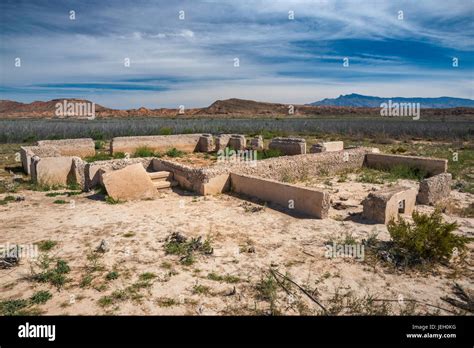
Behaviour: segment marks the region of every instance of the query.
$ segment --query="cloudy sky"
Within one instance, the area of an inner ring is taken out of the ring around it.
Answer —
[[[287,103],[308,103],[324,98],[353,93],[382,96],[428,97],[447,96],[474,98],[474,0],[286,0],[192,0],[188,1],[150,0],[82,0],[42,1],[1,0],[0,8],[0,98],[26,102],[72,97],[85,98],[109,107],[121,108],[144,107],[205,107],[217,99],[238,98]],[[458,59],[459,67],[453,67],[453,57]],[[348,58],[349,66],[344,66],[344,58]]]

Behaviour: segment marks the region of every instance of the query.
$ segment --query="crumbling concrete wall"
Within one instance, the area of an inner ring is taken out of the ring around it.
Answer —
[[[284,155],[295,155],[306,154],[306,140],[303,138],[288,138],[278,137],[272,139],[269,145],[269,148],[281,151]]]
[[[84,157],[95,156],[95,144],[92,138],[81,138],[79,139],[72,139],[50,140],[44,140],[38,141],[38,146],[42,147],[45,146],[52,146],[56,147],[59,152],[61,156],[76,156],[84,158]]]
[[[128,159],[119,159],[100,161],[85,164],[84,172],[85,180],[85,188],[87,191],[92,189],[100,185],[103,185],[102,175],[107,172],[121,169],[133,164],[139,163],[146,169],[152,169],[151,162],[154,158],[132,158]]]
[[[366,154],[373,152],[373,148],[360,147],[360,148],[347,149],[342,151],[277,157],[258,161],[256,165],[251,166],[244,162],[233,164],[217,164],[214,170],[231,171],[240,174],[251,175],[281,181],[296,181],[306,179],[310,176],[331,175],[346,171],[350,171],[358,169],[362,167],[364,163]]]
[[[419,191],[417,197],[417,202],[420,204],[433,205],[446,199],[450,197],[449,196],[451,191],[452,179],[452,175],[449,173],[442,173],[426,179],[425,179],[420,182],[420,186]]]
[[[186,152],[194,152],[199,150],[199,142],[202,135],[200,134],[182,134],[178,135],[147,136],[123,137],[116,137],[112,139],[110,146],[110,150],[112,154],[119,152],[134,154],[136,150],[143,147],[147,147],[155,152],[165,152],[171,148],[175,148],[178,150]]]
[[[386,224],[392,219],[397,219],[399,214],[411,215],[414,209],[416,201],[417,189],[412,187],[392,187],[371,193],[362,201],[363,209],[362,216],[367,219],[379,223]]]
[[[103,183],[108,195],[116,200],[129,201],[127,200],[147,199],[157,197],[157,190],[148,174],[140,163],[136,163],[117,170],[107,172],[103,174]]]
[[[344,149],[344,145],[343,141],[334,141],[330,142],[324,142],[316,144],[313,145],[310,149],[310,153],[317,153],[326,152],[341,151]]]
[[[269,202],[275,203],[287,209],[291,209],[298,213],[302,213],[319,218],[327,218],[330,204],[330,198],[328,193],[311,188],[304,187],[283,183],[277,181],[250,176],[231,173],[231,179],[232,191],[242,194],[260,199]]]
[[[366,158],[366,166],[370,168],[386,170],[398,165],[401,165],[421,170],[425,172],[430,176],[436,175],[447,171],[447,165],[448,161],[445,159],[441,159],[413,156],[407,156],[384,154],[368,154]]]

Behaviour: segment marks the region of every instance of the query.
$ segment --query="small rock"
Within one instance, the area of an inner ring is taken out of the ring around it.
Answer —
[[[231,289],[229,289],[224,292],[224,296],[232,296],[236,294],[236,290],[235,286]]]
[[[347,196],[341,195],[343,196],[339,196],[339,199],[342,201],[347,201],[349,198]]]
[[[250,253],[255,253],[256,251],[254,246],[250,246],[249,248],[248,246],[247,252]]]
[[[97,247],[96,252],[99,252],[104,253],[108,251],[109,251],[109,246],[107,241],[106,240],[102,240],[99,246]]]

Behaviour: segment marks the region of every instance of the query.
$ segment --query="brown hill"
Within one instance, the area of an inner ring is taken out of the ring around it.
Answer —
[[[219,100],[204,108],[185,109],[183,114],[177,109],[164,108],[152,109],[141,107],[137,109],[119,110],[107,108],[95,103],[95,113],[97,118],[136,118],[159,117],[179,117],[186,118],[201,117],[232,118],[236,117],[243,118],[299,117],[330,116],[359,117],[371,117],[380,115],[380,108],[348,107],[296,105],[262,102],[234,98],[225,100]],[[30,103],[23,103],[7,100],[0,100],[0,118],[56,118],[57,103],[63,104],[65,99],[55,99],[50,101],[37,101]],[[433,119],[455,118],[472,120],[474,116],[474,108],[453,108],[451,109],[425,109],[421,110],[422,117]],[[67,99],[65,101],[75,103],[91,103],[90,101],[81,99]]]

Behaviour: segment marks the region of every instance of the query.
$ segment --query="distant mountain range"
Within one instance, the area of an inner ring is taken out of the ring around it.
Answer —
[[[178,108],[163,108],[151,109],[143,107],[136,109],[120,110],[108,108],[98,104],[94,104],[94,115],[99,118],[146,118],[151,117],[174,118],[256,118],[309,117],[375,117],[380,116],[380,104],[388,101],[388,99],[351,94],[334,99],[328,99],[309,105],[288,104],[261,102],[251,100],[235,99],[217,100],[208,107],[179,110]],[[59,105],[63,105],[66,111],[66,104],[78,105],[93,104],[91,101],[79,99],[55,99],[48,101],[37,101],[30,103],[24,103],[7,100],[0,100],[0,119],[11,118],[25,118],[29,119],[42,118],[60,118],[57,113]],[[456,118],[474,120],[474,100],[443,97],[441,98],[391,98],[392,102],[420,102],[422,107],[424,107],[423,116],[432,119]],[[80,114],[73,114],[66,117],[79,118]],[[453,105],[465,105],[468,107],[453,107]],[[463,101],[463,104],[458,104],[453,101]]]
[[[470,99],[449,97],[427,98],[420,98],[416,97],[412,98],[396,97],[387,98],[368,96],[357,94],[349,94],[347,95],[342,95],[336,98],[328,98],[323,100],[308,104],[314,106],[327,106],[350,107],[356,107],[379,108],[382,103],[386,103],[390,100],[394,103],[420,103],[420,108],[444,108],[467,107],[474,107],[474,100]]]

